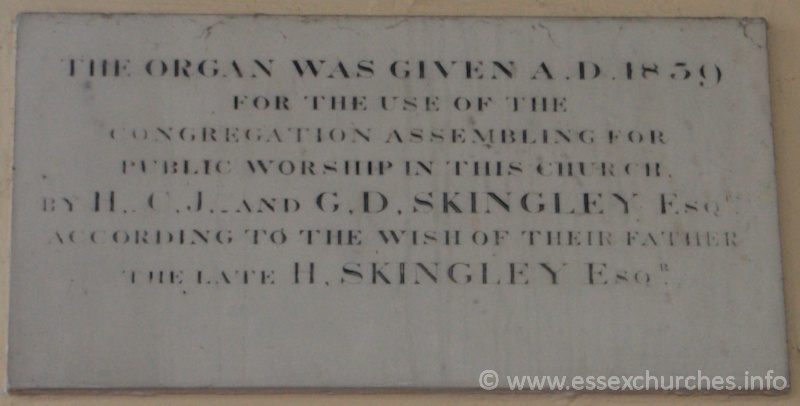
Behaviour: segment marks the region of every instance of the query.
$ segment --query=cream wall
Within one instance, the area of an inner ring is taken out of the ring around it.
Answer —
[[[325,403],[346,405],[415,403],[448,404],[460,403],[483,404],[499,402],[510,404],[530,403],[587,405],[606,404],[674,404],[713,403],[736,404],[755,402],[766,404],[800,404],[800,229],[800,77],[800,0],[540,0],[466,0],[462,1],[450,0],[304,0],[300,1],[234,0],[160,1],[154,0],[0,0],[0,226],[0,340],[6,342],[8,302],[8,268],[14,87],[14,21],[18,12],[135,12],[191,13],[403,15],[564,16],[672,16],[703,17],[736,16],[763,17],[767,19],[773,119],[776,153],[783,264],[792,384],[796,388],[786,395],[766,396],[725,396],[609,395],[441,394],[262,394],[190,395],[174,394],[150,396],[136,395],[89,395],[27,396],[0,394],[0,405],[194,405],[217,404],[265,405]],[[6,351],[0,351],[0,381],[5,382]]]

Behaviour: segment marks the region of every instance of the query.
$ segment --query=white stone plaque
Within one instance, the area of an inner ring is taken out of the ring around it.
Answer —
[[[638,390],[601,384],[598,377],[661,376],[660,390],[703,390],[703,378],[723,377],[725,390],[781,390],[788,372],[769,96],[765,21],[744,19],[612,19],[303,17],[265,16],[67,15],[29,14],[18,18],[8,365],[9,389],[450,389],[511,388],[514,376],[566,377],[568,390]],[[752,376],[766,376],[772,387],[751,387]]]

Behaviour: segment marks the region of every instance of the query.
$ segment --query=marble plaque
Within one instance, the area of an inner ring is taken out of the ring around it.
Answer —
[[[766,21],[749,19],[601,19],[111,15],[27,14],[18,19],[8,362],[9,390],[82,389],[513,389],[512,376],[564,376],[574,384],[561,390],[617,389],[574,385],[600,376],[723,377],[731,383],[720,390],[779,390],[788,373],[767,61]],[[749,387],[752,376],[772,376],[772,388]],[[688,379],[660,390],[701,390]]]

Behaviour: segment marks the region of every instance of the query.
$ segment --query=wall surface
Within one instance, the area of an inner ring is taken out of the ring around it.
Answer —
[[[150,0],[0,0],[0,226],[0,340],[6,341],[7,334],[11,175],[13,134],[15,18],[19,12],[181,13],[224,14],[411,15],[516,16],[556,16],[763,17],[767,20],[773,121],[776,154],[783,265],[792,386],[797,387],[783,395],[698,395],[688,396],[649,394],[627,395],[588,395],[560,394],[544,395],[480,393],[464,394],[385,393],[377,394],[323,394],[319,393],[267,394],[58,395],[16,395],[0,394],[0,405],[198,405],[213,404],[268,405],[291,404],[394,404],[403,403],[426,404],[484,404],[500,402],[511,404],[538,402],[546,404],[672,404],[723,403],[800,404],[800,322],[800,218],[797,207],[800,201],[800,124],[800,45],[800,0],[663,0],[659,1],[633,0],[523,0],[467,1],[403,0],[393,1],[365,0],[229,1],[199,0],[162,1]],[[6,353],[2,350],[0,357],[0,381],[5,382]]]

